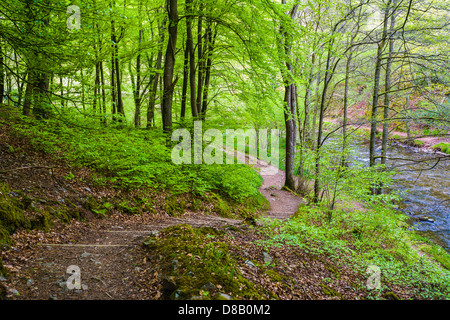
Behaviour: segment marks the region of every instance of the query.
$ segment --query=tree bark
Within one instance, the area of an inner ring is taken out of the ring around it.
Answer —
[[[191,109],[192,115],[194,119],[198,117],[198,110],[196,96],[196,75],[195,56],[195,52],[193,43],[192,28],[192,17],[190,16],[192,13],[192,4],[191,0],[186,0],[186,11],[188,15],[186,21],[187,49],[189,53],[189,71],[190,93],[190,97]]]
[[[212,55],[214,48],[217,34],[215,31],[213,34],[211,24],[209,24],[207,30],[207,41],[204,42],[208,45],[207,52],[207,60],[205,74],[205,81],[203,89],[202,103],[201,114],[202,120],[205,120],[208,103],[209,89],[211,77],[212,61]]]
[[[4,65],[5,61],[3,55],[2,37],[0,35],[0,104],[3,103],[5,91],[5,78]]]
[[[387,150],[388,140],[389,118],[389,114],[390,100],[389,92],[391,89],[391,70],[392,60],[394,45],[393,32],[395,24],[395,12],[392,12],[391,16],[389,38],[389,44],[388,55],[386,64],[385,79],[384,107],[383,120],[382,146],[381,157],[381,164],[386,165]]]
[[[162,115],[163,131],[169,134],[172,130],[172,110],[174,86],[175,84],[173,80],[175,61],[176,63],[176,49],[178,26],[178,15],[177,0],[166,0],[168,15],[169,26],[168,29],[169,36],[165,58],[163,81]]]
[[[285,29],[284,25],[282,23],[280,30],[284,43],[285,65],[285,69],[282,73],[284,78],[285,87],[284,108],[284,113],[286,133],[286,149],[285,172],[285,187],[295,191],[294,168],[296,137],[296,121],[295,117],[296,111],[296,87],[293,81],[293,67],[290,61],[292,57],[291,48],[291,36]],[[291,20],[293,20],[295,16],[299,6],[297,3],[291,10],[290,15]],[[282,4],[286,4],[286,0],[282,0]]]
[[[382,36],[380,43],[378,45],[375,67],[374,82],[373,95],[371,115],[371,126],[369,146],[369,163],[370,167],[375,166],[376,162],[375,151],[375,145],[377,129],[377,114],[379,93],[380,81],[381,66],[382,56],[384,49],[386,41],[387,31],[388,17],[390,9],[391,0],[389,0],[386,6],[384,17]]]

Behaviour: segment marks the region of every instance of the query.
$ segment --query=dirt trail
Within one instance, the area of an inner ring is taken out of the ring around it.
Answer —
[[[6,279],[0,279],[7,289],[9,299],[20,300],[46,300],[50,299],[65,300],[98,300],[109,299],[120,300],[140,299],[149,300],[158,296],[158,275],[147,260],[147,253],[142,245],[145,238],[169,226],[184,223],[197,227],[206,226],[216,227],[242,224],[241,220],[229,219],[216,216],[189,213],[177,218],[168,216],[140,215],[114,215],[103,219],[86,222],[74,221],[68,225],[57,226],[50,232],[19,232],[14,235],[16,241],[12,249],[2,253],[3,263],[11,275]],[[266,215],[274,218],[285,219],[295,213],[302,199],[281,188],[284,183],[284,172],[259,160],[254,167],[261,172],[264,182],[259,191],[270,201],[270,208]],[[68,268],[78,268],[81,287],[67,288],[67,279],[78,274],[70,274]]]

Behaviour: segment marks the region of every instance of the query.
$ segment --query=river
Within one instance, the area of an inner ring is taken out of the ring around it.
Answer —
[[[388,153],[388,159],[386,164],[388,168],[395,168],[399,173],[394,176],[394,180],[391,188],[405,191],[402,202],[399,209],[410,217],[409,222],[412,228],[450,252],[450,157],[443,158],[436,164],[436,157],[443,157],[443,155],[430,152],[425,152],[419,148],[407,147],[396,144],[391,144]],[[368,164],[369,160],[368,142],[353,145],[358,150],[355,160]],[[377,149],[379,153],[381,148],[378,142]]]

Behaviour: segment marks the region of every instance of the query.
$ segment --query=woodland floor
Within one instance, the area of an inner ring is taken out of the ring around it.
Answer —
[[[85,199],[90,195],[112,195],[118,191],[113,189],[94,187],[88,182],[91,172],[85,168],[75,168],[64,162],[55,160],[52,156],[36,151],[26,142],[15,138],[9,134],[8,126],[2,126],[0,130],[0,181],[9,184],[12,190],[20,190],[33,201],[32,206],[36,208],[46,208],[53,203],[70,202],[88,218],[85,222],[73,220],[68,224],[58,223],[49,231],[18,231],[13,235],[14,243],[12,247],[4,249],[1,254],[4,266],[8,269],[10,276],[2,281],[8,290],[8,298],[17,300],[78,299],[98,300],[103,299],[154,299],[159,296],[160,282],[153,272],[154,267],[147,263],[146,253],[142,244],[145,238],[157,231],[176,224],[189,224],[195,227],[219,227],[228,225],[242,225],[244,221],[197,213],[187,213],[178,218],[170,216],[161,211],[155,214],[130,215],[117,213],[100,220],[84,208]],[[264,184],[260,189],[270,202],[271,206],[267,215],[278,218],[286,218],[296,212],[301,199],[290,192],[281,188],[284,181],[284,172],[277,169],[275,175],[263,176]],[[82,290],[69,290],[65,284],[68,277],[67,268],[73,264],[81,269]],[[75,177],[69,180],[64,178],[71,171]],[[248,247],[251,243],[251,236],[246,241]]]
[[[53,228],[46,232],[36,230],[15,232],[13,246],[4,248],[0,256],[9,273],[8,279],[1,279],[0,284],[6,287],[9,300],[152,300],[160,298],[162,285],[156,266],[149,261],[143,242],[146,237],[168,226],[179,224],[189,224],[195,227],[209,226],[217,228],[233,225],[237,227],[233,234],[235,247],[243,249],[235,254],[243,256],[241,269],[247,278],[275,293],[279,299],[289,300],[294,299],[361,299],[368,295],[363,285],[357,286],[351,285],[357,283],[364,284],[366,279],[343,264],[339,266],[339,276],[333,282],[333,295],[325,293],[320,285],[322,279],[333,277],[336,262],[326,257],[313,257],[298,248],[283,247],[270,249],[270,255],[279,261],[276,271],[295,280],[295,285],[288,285],[274,281],[243,263],[245,258],[263,264],[264,255],[260,246],[254,245],[259,236],[257,227],[251,227],[243,221],[191,212],[178,217],[169,216],[162,208],[151,214],[129,215],[117,212],[100,220],[83,207],[87,196],[113,196],[122,191],[105,186],[101,188],[90,183],[91,172],[85,168],[76,168],[49,155],[35,151],[27,141],[17,139],[9,134],[8,125],[0,128],[0,182],[9,184],[12,190],[19,190],[33,200],[31,205],[46,210],[57,204],[70,201],[80,211],[84,211],[85,221],[73,220],[69,224],[56,222]],[[302,199],[283,189],[284,171],[277,170],[275,174],[265,176],[260,191],[270,201],[270,208],[266,214],[274,218],[284,219],[295,213]],[[68,278],[67,268],[72,265],[80,267],[82,290],[70,290],[65,286]],[[395,293],[401,298],[411,298],[404,289]],[[73,179],[65,179],[69,172],[73,173]]]

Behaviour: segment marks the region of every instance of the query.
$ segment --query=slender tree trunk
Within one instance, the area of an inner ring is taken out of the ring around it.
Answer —
[[[99,64],[100,76],[101,83],[102,101],[102,110],[104,115],[106,115],[106,100],[105,83],[103,67],[103,63],[101,60]],[[104,121],[106,124],[106,118],[105,116]]]
[[[169,134],[172,130],[172,110],[174,86],[177,83],[173,81],[174,69],[176,58],[176,50],[178,27],[178,15],[177,0],[166,0],[168,15],[168,30],[169,36],[165,58],[165,64],[164,68],[163,83],[162,114],[163,131]]]
[[[115,115],[117,111],[116,109],[117,103],[116,89],[115,78],[116,80],[115,71],[115,53],[113,49],[112,53],[111,66],[110,74],[111,90],[111,96],[112,110],[113,118],[114,122],[116,120]],[[113,32],[112,34],[111,39],[114,43],[115,42],[115,36]],[[114,44],[112,45],[114,49]]]
[[[321,101],[319,111],[319,122],[317,136],[316,156],[315,163],[315,171],[314,190],[314,194],[313,203],[319,203],[320,185],[321,182],[320,177],[320,170],[321,152],[321,148],[323,143],[322,139],[323,129],[323,124],[325,112],[325,106],[327,95],[328,86],[332,76],[330,71],[331,65],[331,49],[333,45],[333,41],[329,45],[326,65],[326,69],[324,79],[324,86],[322,92]]]
[[[63,109],[65,105],[64,92],[63,78],[64,77],[60,76],[60,90],[61,102],[61,106]]]
[[[100,62],[97,62],[95,66],[95,79],[94,90],[93,109],[94,113],[97,113],[97,105],[99,108],[99,113],[101,113],[101,109],[99,101],[100,95]]]
[[[191,0],[186,0],[186,11],[188,14],[186,21],[187,49],[189,53],[190,62],[189,64],[190,68],[189,72],[190,90],[190,98],[192,115],[194,119],[198,117],[198,110],[196,96],[196,78],[195,53],[193,41],[192,30],[192,17],[188,15],[192,15],[192,4]]]
[[[205,74],[205,81],[203,89],[202,104],[201,112],[202,120],[205,120],[208,104],[209,88],[211,79],[212,59],[212,55],[214,48],[217,34],[215,31],[213,34],[211,23],[209,23],[207,30],[207,41],[204,42],[208,45],[207,49],[207,60]]]
[[[135,107],[134,124],[137,129],[141,126],[141,73],[141,57],[140,50],[139,52],[136,59],[136,81],[134,95]],[[142,42],[143,33],[143,30],[139,30],[139,50]]]
[[[3,52],[2,39],[0,35],[0,104],[2,104],[4,99],[5,91],[5,75],[4,66],[5,60],[3,56],[4,54]]]
[[[187,92],[189,80],[189,52],[187,48],[187,44],[186,42],[186,47],[184,53],[184,58],[183,77],[183,81],[181,99],[181,112],[180,117],[181,119],[185,119],[186,106],[187,96]]]
[[[392,12],[391,17],[390,25],[389,44],[388,55],[386,63],[385,80],[384,110],[383,117],[383,124],[382,143],[381,160],[381,164],[386,165],[387,149],[388,143],[389,115],[390,99],[389,92],[391,89],[391,70],[392,60],[394,45],[393,32],[395,25],[395,12]]]
[[[115,48],[116,53],[115,54],[115,67],[116,77],[117,97],[117,112],[123,116],[125,116],[125,112],[124,111],[122,95],[121,86],[120,67],[118,56],[118,45],[116,45]],[[122,122],[122,119],[118,120]]]
[[[147,128],[150,128],[155,122],[154,117],[155,119],[155,109],[156,97],[158,88],[158,84],[160,80],[160,75],[159,71],[162,65],[163,48],[164,36],[165,20],[163,20],[159,29],[159,49],[157,57],[156,66],[157,71],[154,76],[153,81],[153,85],[152,89],[150,93],[149,103],[147,111]]]
[[[348,56],[346,64],[345,79],[344,90],[343,105],[343,121],[342,134],[343,140],[342,147],[343,153],[342,158],[341,165],[344,166],[347,160],[345,157],[345,152],[347,145],[347,140],[348,112],[348,93],[349,85],[350,73],[350,69],[352,58],[353,52],[351,51]]]
[[[375,68],[374,82],[371,118],[371,126],[369,148],[369,163],[371,167],[375,166],[376,162],[375,151],[375,145],[377,129],[377,116],[378,102],[380,82],[381,65],[382,57],[386,41],[387,32],[388,16],[389,14],[391,1],[389,0],[386,6],[384,17],[382,36],[381,41],[378,45]]]
[[[35,78],[33,69],[29,67],[28,68],[27,83],[25,91],[24,103],[23,106],[23,115],[28,116],[31,114],[32,102],[35,83]]]
[[[202,97],[204,81],[204,70],[205,66],[204,55],[204,49],[206,50],[203,45],[203,19],[202,17],[204,4],[200,2],[200,11],[198,21],[198,39],[197,43],[198,57],[198,74],[197,97],[197,103],[196,101],[197,109],[197,113],[201,116],[201,111]]]

